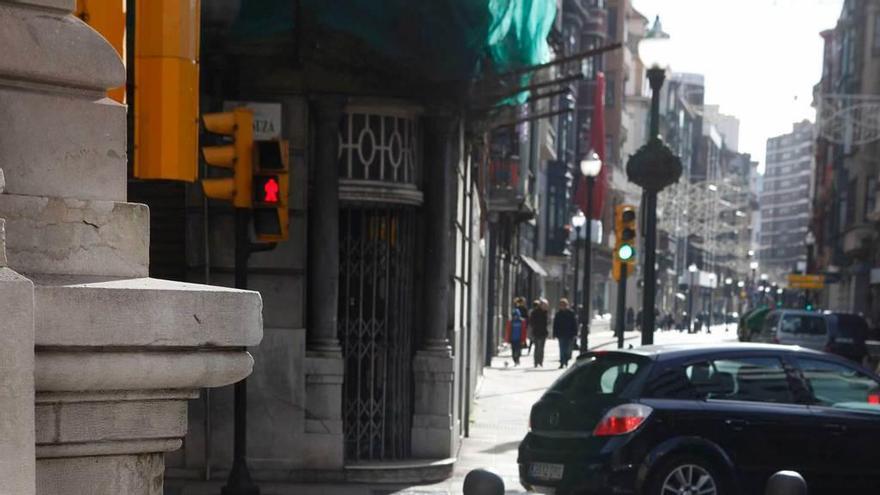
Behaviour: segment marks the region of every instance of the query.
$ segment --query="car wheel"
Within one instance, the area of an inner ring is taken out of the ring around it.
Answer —
[[[728,491],[718,469],[704,458],[691,455],[673,456],[655,468],[650,477],[643,495],[727,495]]]

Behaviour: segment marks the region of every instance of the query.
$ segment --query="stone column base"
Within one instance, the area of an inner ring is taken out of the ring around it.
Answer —
[[[303,445],[304,457],[304,464],[317,469],[342,469],[344,465],[344,440],[342,414],[342,387],[344,375],[344,363],[340,353],[317,353],[309,352],[306,357],[305,370],[306,407],[305,416],[305,441]]]
[[[419,351],[413,361],[415,398],[411,445],[413,457],[435,459],[453,457],[455,453],[455,440],[453,414],[454,358],[446,353],[432,353]]]

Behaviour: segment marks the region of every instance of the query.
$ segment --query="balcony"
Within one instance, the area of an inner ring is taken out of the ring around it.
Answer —
[[[533,180],[524,169],[518,156],[511,156],[505,159],[492,159],[489,164],[489,185],[488,206],[490,211],[515,213],[526,219],[534,218],[536,210],[531,184]]]

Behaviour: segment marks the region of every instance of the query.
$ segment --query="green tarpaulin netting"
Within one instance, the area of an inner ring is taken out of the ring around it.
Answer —
[[[548,61],[549,48],[546,40],[556,15],[556,0],[300,0],[302,15],[326,28],[346,34],[362,41],[373,50],[390,59],[417,69],[428,79],[440,81],[465,80],[478,74],[482,60],[491,63],[495,72],[499,73]],[[296,25],[292,0],[249,0],[243,3],[233,30],[236,36],[245,38],[266,37],[292,31]]]

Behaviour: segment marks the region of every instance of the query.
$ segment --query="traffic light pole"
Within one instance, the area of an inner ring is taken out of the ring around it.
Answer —
[[[628,274],[628,265],[625,263],[621,263],[621,271],[620,278],[618,282],[617,312],[616,323],[616,328],[618,348],[622,349],[624,345],[625,319],[626,295],[626,289]]]
[[[591,319],[591,287],[592,229],[593,201],[592,192],[594,181],[593,177],[587,177],[587,186],[586,197],[587,207],[586,218],[586,231],[583,280],[583,318],[581,330],[580,347],[580,352],[587,352],[589,348],[589,339]]]
[[[258,486],[253,483],[246,463],[247,439],[247,384],[245,378],[234,385],[234,440],[233,463],[226,485],[221,490],[221,495],[259,495],[260,491]],[[235,288],[242,289],[247,289],[247,278],[248,262],[250,254],[253,250],[250,241],[249,231],[250,221],[250,210],[246,208],[235,208],[235,276]]]

